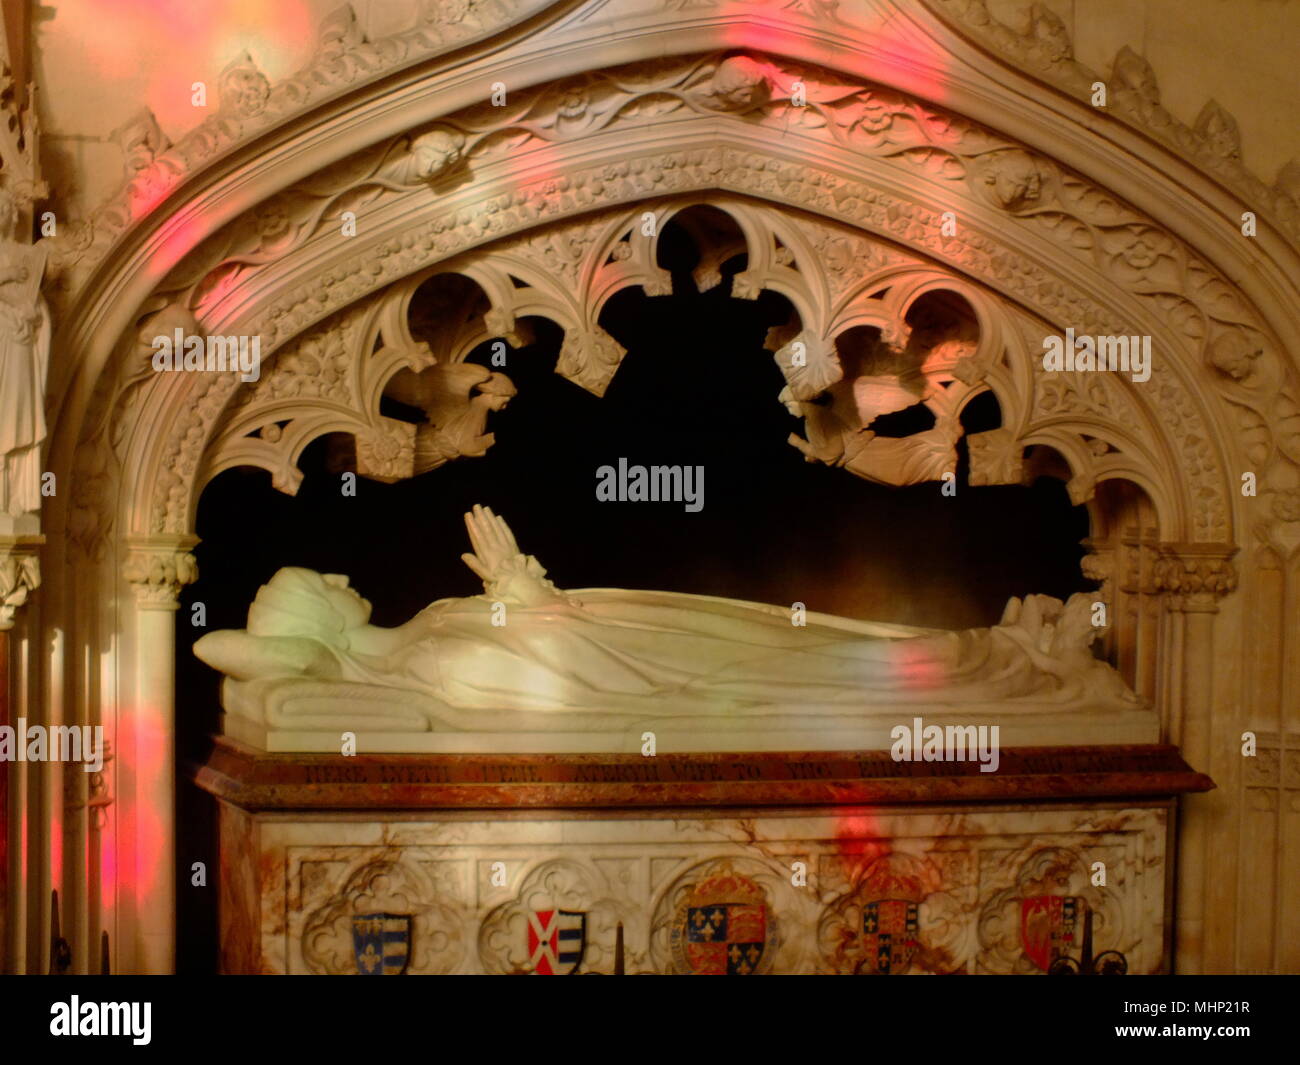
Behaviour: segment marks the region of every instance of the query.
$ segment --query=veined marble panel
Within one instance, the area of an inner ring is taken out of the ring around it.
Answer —
[[[372,816],[240,812],[222,803],[227,832],[250,836],[256,859],[223,868],[233,896],[254,904],[223,909],[222,934],[227,968],[247,965],[246,940],[262,973],[351,974],[369,968],[412,973],[612,973],[617,925],[624,925],[626,973],[1041,973],[1056,954],[1081,956],[1085,912],[1093,913],[1093,952],[1122,951],[1131,974],[1167,970],[1167,842],[1172,800],[1138,804],[1098,804],[728,811],[726,815],[587,811],[497,811],[489,821],[474,812]]]

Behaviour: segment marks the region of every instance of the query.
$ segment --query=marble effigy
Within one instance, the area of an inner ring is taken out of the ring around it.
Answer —
[[[216,631],[195,642],[195,654],[224,674],[225,734],[266,751],[338,751],[342,731],[355,733],[359,750],[400,752],[534,752],[635,751],[650,732],[665,751],[867,750],[887,747],[898,724],[996,726],[1007,746],[1095,743],[1152,743],[1158,739],[1157,717],[1090,648],[1102,630],[1092,624],[1090,597],[1012,599],[997,626],[957,632],[857,621],[723,598],[666,592],[555,588],[536,559],[521,553],[505,522],[481,506],[465,517],[474,553],[461,556],[484,580],[484,595],[437,601],[401,627],[368,625],[370,605],[339,575],[285,567],[261,588],[249,612],[248,629]]]

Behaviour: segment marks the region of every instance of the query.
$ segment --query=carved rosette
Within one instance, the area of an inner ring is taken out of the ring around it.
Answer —
[[[23,539],[0,540],[0,632],[13,628],[17,609],[25,603],[28,597],[40,584],[39,556],[35,552],[40,540]]]
[[[1189,612],[1217,612],[1219,600],[1237,588],[1237,572],[1231,560],[1237,549],[1232,546],[1200,544],[1161,544],[1153,573],[1155,591],[1166,593],[1173,608]]]
[[[396,421],[392,419],[381,419],[379,425],[356,433],[357,472],[363,476],[386,483],[393,483],[413,475],[414,468],[416,425]]]
[[[138,605],[143,608],[176,609],[181,588],[197,580],[198,573],[196,560],[189,550],[198,541],[193,536],[141,542],[130,545],[123,574],[131,585]]]

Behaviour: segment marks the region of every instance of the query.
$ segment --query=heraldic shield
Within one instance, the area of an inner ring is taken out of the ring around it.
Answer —
[[[554,909],[532,911],[529,915],[527,932],[529,962],[533,973],[540,975],[566,975],[574,973],[581,962],[585,946],[586,913]]]
[[[377,913],[354,916],[352,920],[354,952],[359,973],[363,975],[395,975],[404,973],[408,963],[410,948],[411,916]]]
[[[919,906],[916,902],[896,899],[888,899],[866,903],[863,908],[862,944],[865,957],[856,970],[862,974],[901,974],[906,973],[918,948]]]
[[[1085,900],[1075,896],[1040,895],[1021,898],[1021,939],[1025,954],[1040,970],[1047,971],[1056,957],[1069,956],[1074,950],[1079,916],[1086,906]]]
[[[694,975],[750,975],[756,971],[765,950],[769,923],[765,895],[761,886],[748,878],[734,874],[722,874],[706,878],[692,887],[678,911],[673,928],[673,949],[679,964]]]

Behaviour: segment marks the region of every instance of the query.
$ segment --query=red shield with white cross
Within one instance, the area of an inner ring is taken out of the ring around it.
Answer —
[[[555,909],[530,911],[528,922],[528,948],[530,969],[537,975],[567,975],[573,973],[581,963],[585,942],[585,913]]]

